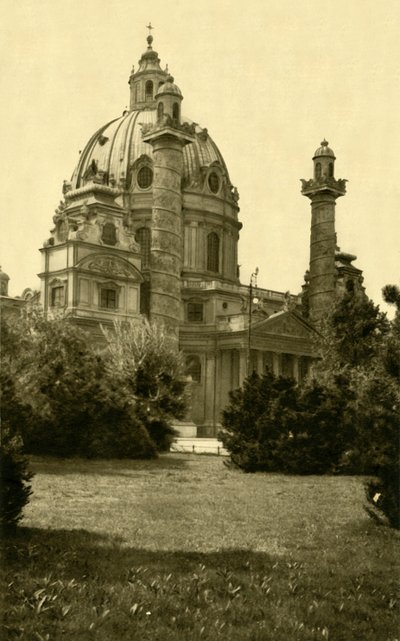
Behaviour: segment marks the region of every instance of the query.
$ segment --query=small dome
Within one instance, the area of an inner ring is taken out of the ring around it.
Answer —
[[[182,94],[180,88],[174,83],[174,79],[173,77],[169,75],[166,79],[164,83],[159,87],[156,97],[167,94],[178,95],[176,96],[182,97]]]
[[[331,157],[335,160],[335,156],[333,151],[328,145],[329,143],[324,139],[321,143],[321,145],[315,152],[313,159],[318,158],[316,157],[326,156]]]

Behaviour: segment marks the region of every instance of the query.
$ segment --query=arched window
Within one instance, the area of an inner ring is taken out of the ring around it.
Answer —
[[[215,232],[211,232],[207,237],[207,270],[218,273],[219,271],[219,237]]]
[[[333,177],[334,173],[334,166],[332,162],[330,163],[329,164],[329,177]]]
[[[153,98],[153,82],[149,80],[148,80],[145,85],[145,100],[147,101],[151,101]]]
[[[191,377],[193,382],[200,383],[201,379],[201,366],[200,357],[197,355],[191,355],[186,357],[185,367],[186,375]]]
[[[164,114],[164,106],[163,102],[159,102],[157,110],[158,120],[161,120]]]
[[[180,115],[180,110],[179,105],[178,103],[174,103],[173,106],[172,114],[173,120],[178,121],[179,121]]]
[[[150,231],[147,227],[142,227],[137,230],[135,237],[141,248],[142,265],[142,269],[148,268],[150,265]]]
[[[321,177],[321,163],[319,162],[317,162],[315,166],[315,178],[317,178],[317,179]]]

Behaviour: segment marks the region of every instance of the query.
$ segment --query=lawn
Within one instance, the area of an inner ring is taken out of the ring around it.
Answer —
[[[46,640],[147,641],[312,641],[399,641],[398,596],[398,533],[371,521],[363,509],[364,497],[362,479],[355,477],[292,477],[275,474],[248,475],[226,468],[223,458],[188,454],[171,454],[154,461],[98,461],[33,459],[34,492],[18,534],[6,543],[2,566],[4,603],[2,639]]]

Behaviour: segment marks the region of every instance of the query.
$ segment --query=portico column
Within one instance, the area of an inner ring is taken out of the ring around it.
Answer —
[[[239,356],[239,385],[241,386],[243,382],[247,376],[247,350],[245,349],[240,349]]]
[[[293,378],[298,382],[300,381],[299,368],[299,358],[296,354],[292,356],[293,360]]]
[[[279,376],[281,372],[281,354],[274,352],[273,353],[272,357],[273,373],[275,376]]]
[[[258,350],[257,353],[257,373],[261,376],[262,376],[264,372],[263,369],[263,352],[260,350]]]

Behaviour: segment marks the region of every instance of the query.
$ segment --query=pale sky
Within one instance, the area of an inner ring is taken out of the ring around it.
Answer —
[[[299,293],[309,256],[310,203],[300,192],[300,179],[312,177],[312,155],[324,137],[336,153],[336,178],[348,178],[347,195],[337,201],[336,214],[338,243],[343,251],[358,255],[356,266],[364,270],[366,293],[383,308],[380,291],[386,283],[399,283],[400,239],[400,53],[399,34],[400,4],[399,0],[337,0],[323,3],[318,0],[183,0],[18,0],[1,0],[1,109],[2,212],[0,264],[10,277],[10,295],[20,295],[25,287],[39,287],[40,257],[38,249],[49,234],[64,179],[69,179],[78,160],[78,153],[101,125],[120,115],[129,102],[128,77],[146,47],[147,23],[153,22],[154,48],[172,73],[184,96],[182,112],[208,130],[226,160],[232,183],[239,189],[242,227],[239,248],[242,283],[248,283],[251,272],[259,268],[258,284],[266,288]]]

